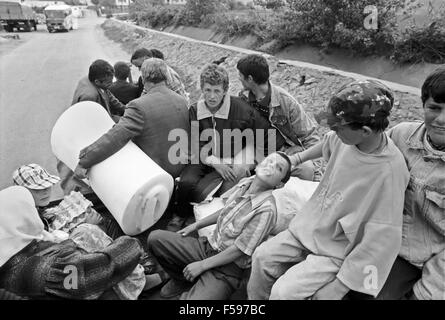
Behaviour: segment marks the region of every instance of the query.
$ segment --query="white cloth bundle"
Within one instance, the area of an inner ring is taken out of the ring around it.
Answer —
[[[159,166],[132,142],[130,140],[123,148],[107,159],[93,166],[88,173],[89,183],[94,191],[112,214],[124,232],[129,235],[136,235],[146,230],[157,222],[167,208],[173,189],[173,178]],[[78,163],[79,151],[94,142],[109,130],[115,124],[102,106],[94,102],[85,101],[75,104],[64,112],[57,121],[53,129],[51,137],[51,145],[54,155],[74,171]]]

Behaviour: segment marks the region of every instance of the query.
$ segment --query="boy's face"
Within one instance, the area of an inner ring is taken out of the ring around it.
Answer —
[[[267,157],[257,166],[255,170],[256,172],[256,176],[262,181],[267,184],[272,188],[278,186],[281,182],[281,181],[285,176],[289,167],[288,162],[282,157],[276,153],[272,153]]]
[[[218,107],[221,103],[226,93],[223,88],[223,84],[216,85],[212,85],[208,83],[204,83],[204,85],[202,89],[202,94],[203,92],[204,99],[208,107],[213,108],[214,108]]]
[[[445,146],[445,103],[436,103],[432,97],[425,101],[424,110],[424,117],[426,129],[430,138],[434,144],[441,146]]]
[[[347,145],[357,145],[364,141],[365,136],[364,135],[364,131],[360,129],[359,130],[355,130],[351,129],[349,125],[345,124],[346,125],[336,125],[338,124],[331,126],[331,130],[335,131],[337,135],[342,142]]]
[[[50,187],[48,188],[39,190],[35,189],[28,189],[31,193],[34,199],[34,200],[36,207],[43,207],[48,205],[49,204],[51,195],[52,187]]]

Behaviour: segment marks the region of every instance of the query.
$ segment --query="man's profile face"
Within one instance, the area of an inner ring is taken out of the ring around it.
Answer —
[[[239,71],[238,70],[239,79],[244,89],[245,90],[249,90],[251,89],[251,85],[249,83],[248,79],[246,79],[246,77]]]

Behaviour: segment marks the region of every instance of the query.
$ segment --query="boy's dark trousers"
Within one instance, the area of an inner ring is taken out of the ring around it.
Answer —
[[[148,247],[151,253],[154,254],[164,270],[169,274],[172,279],[184,281],[183,270],[190,263],[203,260],[219,253],[212,248],[205,237],[197,238],[187,236],[186,238],[177,233],[161,230],[155,230],[148,236]],[[244,271],[233,262],[226,265],[215,268],[204,272],[196,278],[193,285],[189,291],[182,294],[180,298],[184,300],[227,300],[240,285]]]

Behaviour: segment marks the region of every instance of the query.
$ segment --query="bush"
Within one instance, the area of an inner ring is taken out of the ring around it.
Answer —
[[[264,41],[268,41],[271,33],[270,27],[272,26],[270,17],[261,14],[254,10],[250,10],[243,14],[238,13],[226,12],[216,14],[209,16],[207,20],[203,20],[208,24],[216,25],[216,30],[223,33],[228,36],[237,36],[250,34],[256,36]]]
[[[426,26],[420,28],[413,25],[404,30],[401,35],[397,38],[394,49],[392,60],[399,63],[417,63],[421,62],[438,63],[445,63],[445,23],[443,19],[439,19]]]
[[[129,18],[136,21],[140,25],[154,28],[158,28],[167,26],[172,25],[182,24],[185,22],[184,17],[184,8],[181,6],[175,6],[153,5],[145,1],[138,0],[130,5],[129,12]]]
[[[224,4],[218,0],[187,0],[185,7],[185,14],[187,23],[193,25],[199,25],[206,16],[213,14],[219,11],[223,11],[227,10]]]
[[[390,48],[394,40],[392,36],[395,32],[396,12],[405,0],[288,0],[289,9],[282,18],[275,35],[282,43],[289,43],[301,41],[323,47],[335,47],[349,49],[356,53],[365,54],[372,54],[384,48]],[[377,6],[378,12],[378,28],[367,30],[364,26],[365,17],[364,8],[369,5]]]
[[[408,15],[413,6],[406,6],[405,0],[285,0],[256,0],[255,3],[274,9],[264,11],[252,9],[246,11],[246,6],[242,6],[235,0],[187,0],[186,6],[168,6],[156,4],[158,0],[136,0],[130,7],[130,17],[140,25],[156,28],[174,25],[189,25],[205,27],[215,25],[218,31],[230,36],[251,34],[259,38],[262,43],[276,40],[275,48],[278,49],[294,43],[307,43],[323,48],[335,48],[346,49],[356,55],[379,55],[388,57],[399,63],[408,63],[423,61],[439,63],[445,63],[445,7],[431,19],[432,23],[426,27],[410,26],[400,33],[397,23],[397,12],[403,8],[403,15]],[[378,24],[376,29],[365,28],[364,21],[368,14],[364,12],[365,6],[374,5],[378,10]],[[239,9],[233,12],[228,9]]]
[[[263,8],[275,10],[281,8],[285,6],[285,1],[283,0],[255,0],[252,2],[256,5],[263,7]]]
[[[228,10],[237,10],[237,11],[250,9],[251,7],[247,4],[244,3],[240,1],[234,0],[226,0],[226,6]]]

